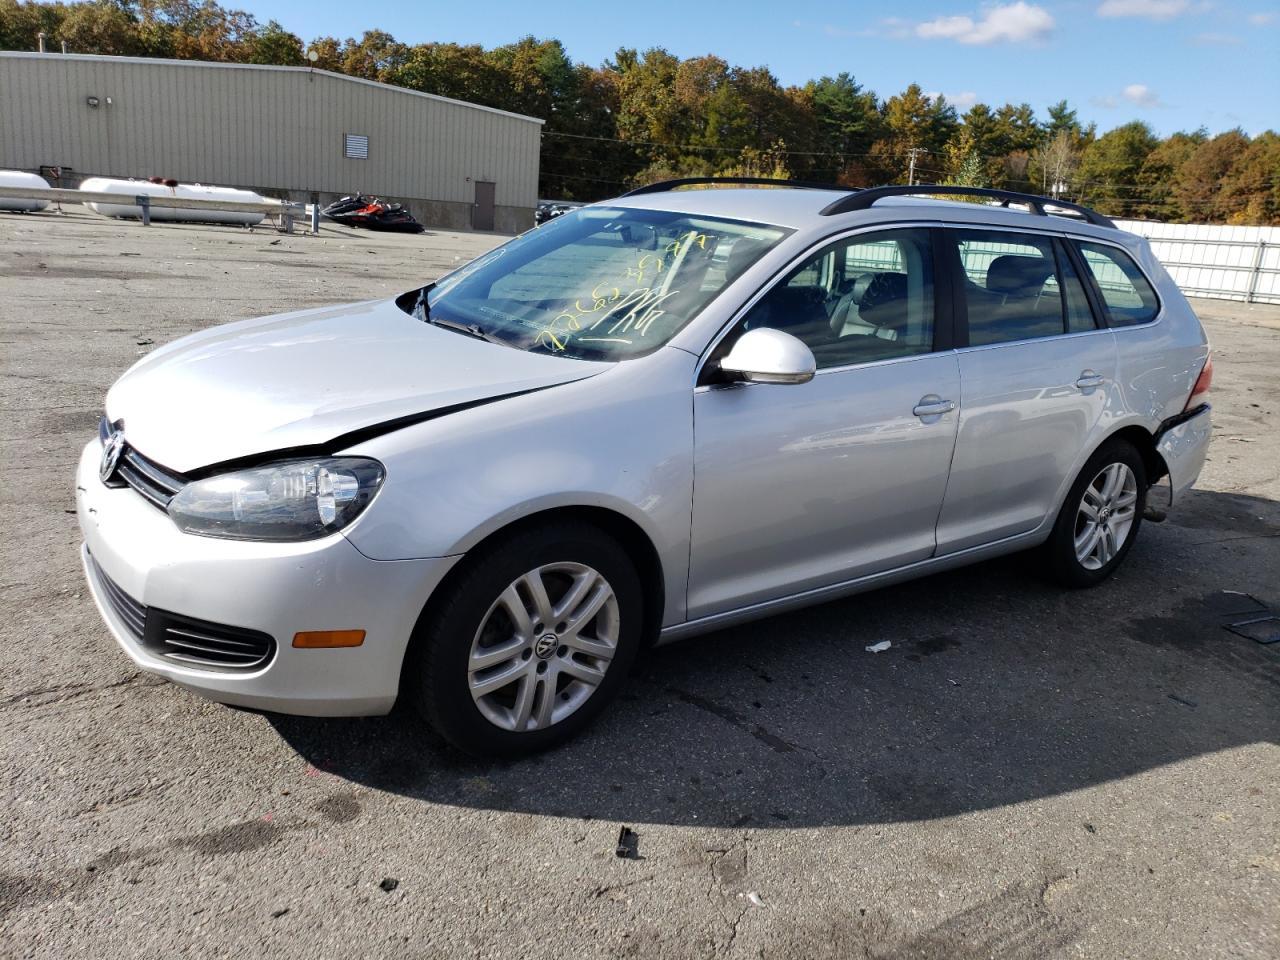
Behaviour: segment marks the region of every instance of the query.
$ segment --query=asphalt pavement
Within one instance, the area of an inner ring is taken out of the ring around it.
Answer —
[[[650,653],[602,722],[570,745],[527,761],[482,764],[447,752],[405,717],[327,720],[265,715],[222,707],[134,669],[105,631],[82,582],[71,476],[78,450],[95,429],[106,387],[138,356],[177,336],[234,318],[402,293],[500,240],[480,234],[377,235],[330,227],[319,237],[225,228],[135,225],[74,214],[0,217],[0,459],[4,536],[0,604],[7,654],[0,680],[0,956],[25,957],[750,958],[1275,958],[1280,950],[1280,643],[1265,645],[1225,627],[1280,611],[1280,307],[1196,300],[1215,350],[1215,436],[1199,489],[1142,532],[1119,575],[1096,589],[1074,593],[1046,584],[1020,555],[732,629]],[[614,852],[623,825],[637,834],[629,857]]]

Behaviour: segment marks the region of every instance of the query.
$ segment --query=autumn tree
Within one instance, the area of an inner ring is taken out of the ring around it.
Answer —
[[[1222,203],[1221,189],[1223,182],[1248,150],[1249,140],[1240,129],[1235,129],[1201,142],[1175,170],[1172,195],[1179,208],[1192,219],[1203,222],[1225,219],[1229,212]]]

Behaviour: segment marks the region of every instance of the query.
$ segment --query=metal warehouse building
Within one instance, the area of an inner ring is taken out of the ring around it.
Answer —
[[[120,57],[0,52],[0,168],[37,171],[60,166],[68,184],[89,176],[170,177],[181,181],[242,187],[292,200],[329,199],[358,191],[401,201],[425,224],[516,233],[533,225],[542,120],[315,69]]]

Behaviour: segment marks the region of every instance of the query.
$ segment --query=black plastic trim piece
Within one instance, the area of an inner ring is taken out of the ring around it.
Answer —
[[[1102,330],[1110,327],[1109,317],[1096,280],[1075,243],[1067,238],[1058,238],[1061,246],[1066,252],[1067,257],[1070,261],[1085,292],[1086,298],[1090,305],[1096,326]]]
[[[1211,406],[1208,402],[1204,402],[1191,409],[1165,419],[1156,430],[1153,439],[1157,444],[1163,435],[1176,427],[1193,419],[1201,414],[1211,410]]]
[[[766,185],[819,190],[841,191],[849,189],[838,185],[796,180],[745,176],[743,177],[689,177],[656,182],[639,187],[621,195],[619,199],[628,197],[672,191],[680,187],[699,185]]]
[[[935,296],[948,304],[947,319],[949,326],[949,342],[946,349],[959,349],[968,346],[968,326],[967,303],[963,284],[964,272],[957,245],[944,227],[930,227],[934,252]],[[937,320],[940,326],[942,318],[939,313]]]
[[[1110,219],[1089,208],[1063,201],[1036,195],[996,189],[930,184],[915,185],[892,185],[858,190],[830,204],[821,211],[821,215],[830,216],[868,209],[878,200],[896,196],[943,195],[984,197],[1001,200],[1005,208],[1011,203],[1027,204],[1035,215],[1050,216],[1046,206],[1078,214],[1092,225],[1115,229],[1115,224]]]

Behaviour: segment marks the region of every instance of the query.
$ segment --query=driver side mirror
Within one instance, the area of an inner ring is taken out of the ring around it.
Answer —
[[[720,370],[731,379],[753,383],[800,384],[812,380],[816,371],[816,361],[809,347],[796,337],[777,329],[764,327],[745,331],[720,363]]]

